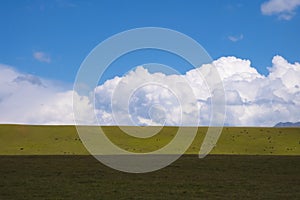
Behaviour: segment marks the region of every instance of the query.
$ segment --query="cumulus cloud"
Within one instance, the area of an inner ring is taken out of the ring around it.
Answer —
[[[276,15],[280,18],[278,19],[289,20],[296,14],[296,10],[300,5],[300,0],[269,0],[261,5],[261,10],[262,14],[267,15]]]
[[[0,111],[0,123],[13,123],[36,124],[74,124],[72,99],[73,97],[73,90],[67,90],[58,85],[54,82],[31,75],[18,72],[11,67],[6,65],[0,65]],[[85,111],[88,111],[89,104],[84,102],[82,106],[86,105]]]
[[[232,57],[222,57],[210,63],[182,74],[166,75],[162,73],[151,73],[142,66],[138,67],[133,71],[122,77],[115,77],[98,86],[94,90],[94,97],[92,94],[85,96],[74,93],[74,91],[58,87],[51,81],[31,75],[21,73],[8,66],[0,65],[0,123],[9,123],[50,124],[74,124],[73,107],[73,100],[79,103],[76,109],[80,114],[80,119],[75,120],[83,124],[91,124],[112,125],[116,124],[127,125],[194,125],[196,121],[200,125],[209,125],[212,114],[212,108],[211,103],[212,95],[218,96],[217,83],[209,88],[205,77],[209,79],[212,67],[217,69],[223,82],[226,98],[226,113],[225,124],[241,126],[272,126],[281,121],[300,121],[300,63],[291,64],[281,56],[275,56],[272,61],[272,65],[267,76],[262,75],[252,66],[250,61]],[[92,116],[96,115],[98,121]]]
[[[51,59],[49,55],[43,52],[39,51],[35,52],[33,54],[34,59],[38,60],[40,62],[50,63],[51,61]]]
[[[181,119],[184,114],[190,119],[194,117],[197,110],[200,110],[199,119],[199,125],[208,125],[211,117],[211,107],[210,102],[213,91],[207,85],[204,78],[199,75],[209,76],[209,71],[213,66],[217,68],[224,85],[226,100],[226,108],[227,112],[226,117],[225,124],[229,125],[252,126],[272,126],[278,122],[283,121],[300,121],[300,115],[297,111],[300,107],[300,72],[300,67],[299,63],[292,64],[287,62],[282,56],[275,56],[272,61],[273,66],[269,68],[269,75],[265,76],[258,73],[256,69],[252,67],[250,61],[241,59],[234,57],[223,57],[210,63],[189,71],[183,75],[165,75],[158,73],[152,74],[142,67],[137,68],[134,72],[130,73],[124,77],[117,77],[107,81],[102,85],[98,86],[95,91],[96,95],[96,106],[103,113],[98,113],[98,121],[113,124],[117,123],[135,125],[154,125],[158,124],[175,125],[182,123]],[[179,89],[176,94],[180,93],[187,98],[181,103],[173,92],[168,90],[163,84],[159,85],[155,84],[143,86],[138,88],[133,92],[129,100],[124,97],[123,90],[116,89],[121,85],[124,88],[130,88],[139,78],[145,82],[164,82],[170,85],[175,84],[182,78],[186,80],[193,93],[192,95],[197,99],[197,105],[191,104],[194,102],[189,99],[191,94],[185,93],[187,89]],[[114,121],[112,105],[117,107],[117,117],[130,116],[123,118],[118,122]],[[111,99],[115,99],[118,103],[111,103]],[[113,96],[115,90],[120,95]],[[183,125],[189,124],[189,122],[184,122]]]

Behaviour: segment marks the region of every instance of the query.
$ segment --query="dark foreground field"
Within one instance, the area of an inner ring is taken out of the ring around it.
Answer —
[[[201,160],[192,155],[185,155],[168,167],[155,172],[144,174],[129,174],[113,170],[103,165],[90,156],[0,156],[0,200],[19,199],[76,199],[80,200],[99,199],[300,199],[300,156],[245,156],[211,155]]]

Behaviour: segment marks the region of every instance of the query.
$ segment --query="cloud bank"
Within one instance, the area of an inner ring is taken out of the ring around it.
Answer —
[[[212,66],[216,67],[223,82],[226,96],[226,112],[225,125],[238,126],[272,126],[281,121],[300,121],[300,63],[291,64],[281,56],[275,56],[272,61],[272,65],[267,76],[262,75],[253,68],[250,61],[232,57],[221,57],[210,64],[206,64],[196,69],[191,70],[183,74],[166,75],[162,73],[151,73],[142,66],[122,77],[116,77],[95,88],[95,102],[91,101],[93,96],[80,96],[72,91],[60,87],[53,82],[31,75],[18,72],[11,67],[4,65],[0,65],[0,123],[52,124],[74,124],[73,107],[73,95],[80,103],[81,123],[90,124],[112,125],[116,124],[137,125],[192,125],[196,118],[200,125],[209,125],[211,116],[211,98],[215,91],[208,87],[203,77],[208,77]],[[126,88],[135,88],[129,99],[123,98]],[[90,116],[95,113],[98,123]],[[140,85],[143,81],[151,84]],[[187,81],[183,85],[181,80]],[[182,118],[191,120],[186,120],[182,122]],[[196,99],[196,103],[192,100]]]
[[[296,13],[296,11],[295,11],[300,5],[300,0],[269,0],[261,5],[261,10],[262,14],[267,15],[276,15],[280,18],[278,19],[288,20],[292,19]]]

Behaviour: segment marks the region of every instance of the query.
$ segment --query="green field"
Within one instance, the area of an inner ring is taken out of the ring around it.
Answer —
[[[197,155],[207,129],[206,127],[200,127],[194,141],[185,154],[172,164],[160,170],[144,174],[133,174],[117,171],[102,164],[88,153],[78,135],[74,126],[35,126],[13,125],[0,125],[0,199],[7,200],[22,199],[26,200],[53,199],[79,200],[118,199],[244,199],[299,199],[300,193],[300,128],[263,128],[225,127],[221,136],[216,146],[209,155],[200,160]],[[151,138],[140,139],[126,135],[117,127],[102,127],[110,140],[119,146],[129,151],[136,152],[149,152],[162,147],[172,140],[176,132],[177,127],[164,127],[161,132]],[[138,130],[134,127],[129,127],[133,132]],[[149,130],[154,127],[144,127]],[[91,127],[96,130],[100,127]],[[189,128],[185,128],[188,134]]]
[[[35,126],[13,125],[0,125],[0,155],[87,155],[89,154],[83,145],[78,135],[74,126]],[[253,155],[300,155],[300,128],[271,128],[237,127],[224,127],[221,136],[218,141],[216,146],[211,152],[211,154],[216,154]],[[178,128],[174,127],[165,127],[156,135],[150,138],[142,139],[130,136],[125,134],[117,127],[112,126],[110,127],[102,127],[105,133],[110,139],[113,142],[123,149],[134,152],[150,152],[158,149],[164,146],[173,139]],[[208,127],[200,127],[194,141],[190,147],[185,154],[198,154],[202,142]],[[133,132],[136,131],[136,127],[129,127]],[[153,127],[145,127],[145,129],[153,129]],[[100,127],[90,127],[96,129]],[[188,128],[186,128],[187,132],[188,135]]]
[[[212,199],[280,199],[298,200],[300,195],[300,156],[260,156],[210,155],[200,160],[196,155],[185,155],[169,166],[158,171],[144,174],[132,174],[120,172],[109,168],[101,164],[91,156],[0,156],[0,200],[48,200],[61,200],[105,200],[118,199],[122,200],[133,199],[169,199],[173,200]]]

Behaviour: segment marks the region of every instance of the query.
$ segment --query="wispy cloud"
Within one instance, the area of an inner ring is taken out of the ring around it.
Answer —
[[[28,74],[24,74],[26,75],[20,75],[15,78],[13,82],[19,83],[22,82],[27,82],[33,85],[42,86],[44,86],[42,82],[39,77]]]
[[[50,63],[51,61],[51,59],[49,55],[44,52],[38,51],[36,52],[34,52],[33,55],[34,59],[38,60],[40,62]]]
[[[241,34],[237,36],[228,36],[228,39],[233,42],[236,42],[242,40],[244,38],[243,34]]]
[[[279,19],[284,20],[288,20],[292,19],[295,15],[296,14],[296,10],[300,5],[300,0],[269,0],[261,5],[261,11],[263,15],[269,15],[269,16],[273,15],[277,15]]]

